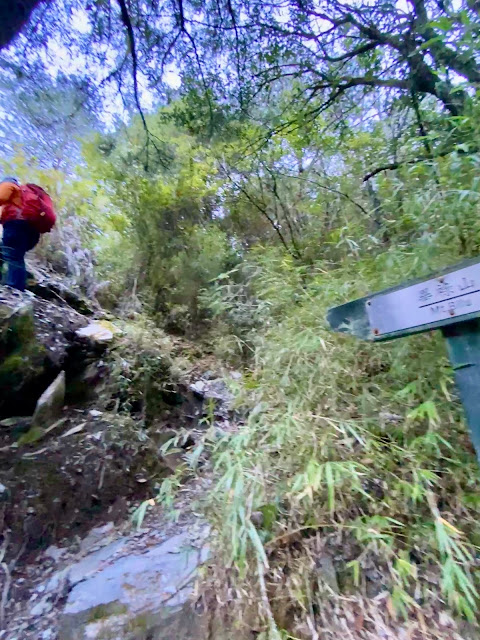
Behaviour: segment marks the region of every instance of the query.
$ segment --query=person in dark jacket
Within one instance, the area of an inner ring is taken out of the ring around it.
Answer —
[[[40,235],[30,222],[22,218],[22,194],[18,180],[13,177],[5,177],[0,183],[0,206],[1,210],[0,221],[3,227],[3,232],[1,248],[0,275],[2,268],[2,258],[7,266],[7,272],[4,284],[24,292],[26,283],[27,273],[25,265],[25,254],[36,246],[40,239]]]

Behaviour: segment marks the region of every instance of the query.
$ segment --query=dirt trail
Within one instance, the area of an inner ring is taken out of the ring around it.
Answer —
[[[6,345],[0,363],[22,352],[22,373],[29,363],[24,341],[41,346],[40,358],[35,350],[35,371],[28,380],[21,377],[5,410],[0,435],[0,517],[3,528],[3,545],[0,551],[2,578],[0,605],[0,640],[87,640],[156,640],[191,637],[206,625],[205,616],[198,616],[192,599],[197,571],[208,556],[210,529],[194,509],[208,488],[208,463],[196,479],[188,481],[186,457],[212,423],[216,430],[237,429],[236,419],[229,409],[230,395],[222,379],[220,367],[209,357],[193,364],[183,377],[173,373],[172,359],[195,347],[178,339],[171,342],[168,358],[149,333],[146,343],[129,345],[124,336],[106,346],[77,340],[75,331],[92,321],[63,300],[45,300],[37,296],[1,290],[0,303],[9,324],[0,335]],[[67,396],[59,419],[34,441],[21,443],[30,425],[33,402],[18,403],[18,397],[28,389],[31,398],[39,395],[44,384],[61,370],[66,370]],[[163,506],[151,506],[139,531],[133,529],[130,516],[141,502],[156,495],[160,482],[173,473],[182,474],[186,482],[173,507],[178,519],[173,522]],[[9,344],[11,327],[16,328],[19,307],[22,318],[32,316],[33,324],[19,343]],[[167,452],[161,447],[174,436],[179,436],[176,448]]]

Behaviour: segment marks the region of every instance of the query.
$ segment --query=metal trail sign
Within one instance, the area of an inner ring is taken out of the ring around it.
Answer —
[[[327,319],[332,329],[338,332],[348,333],[358,338],[376,342],[399,338],[416,333],[440,329],[447,341],[449,355],[455,374],[456,382],[469,424],[473,442],[480,462],[480,259],[462,263],[428,279],[409,282],[347,303],[329,310]]]

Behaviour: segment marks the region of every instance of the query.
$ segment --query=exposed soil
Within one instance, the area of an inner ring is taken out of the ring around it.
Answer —
[[[91,320],[71,307],[63,290],[63,296],[49,288],[48,300],[27,292],[23,294],[1,287],[0,294],[4,308],[33,307],[34,344],[40,344],[43,360],[33,378],[2,398],[0,417],[0,524],[3,536],[0,551],[0,638],[11,640],[41,639],[52,640],[57,637],[55,625],[66,595],[61,589],[44,609],[35,606],[43,591],[42,583],[58,569],[60,562],[72,563],[92,549],[82,540],[92,528],[106,527],[104,539],[95,544],[101,545],[120,536],[126,536],[125,554],[154,545],[175,533],[176,528],[194,526],[198,519],[192,510],[192,503],[206,492],[209,478],[197,478],[189,483],[175,505],[179,521],[173,525],[162,508],[156,507],[148,514],[140,532],[133,533],[129,517],[141,502],[156,495],[163,479],[177,470],[186,468],[184,455],[203,435],[213,414],[217,428],[226,430],[238,428],[228,409],[228,392],[221,378],[218,363],[194,344],[180,338],[171,339],[170,353],[163,354],[154,340],[148,339],[144,358],[138,359],[137,346],[121,336],[110,344],[80,339],[75,332]],[[22,444],[22,438],[29,430],[36,400],[62,369],[67,379],[66,405],[57,420],[34,442]],[[171,370],[174,357],[195,362],[181,378]],[[166,441],[180,435],[174,450],[165,452],[162,448]]]

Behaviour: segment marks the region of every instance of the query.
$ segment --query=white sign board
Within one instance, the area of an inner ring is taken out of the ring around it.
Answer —
[[[366,308],[372,332],[378,336],[416,327],[480,311],[480,262],[439,277],[395,291],[373,297],[366,302]]]

